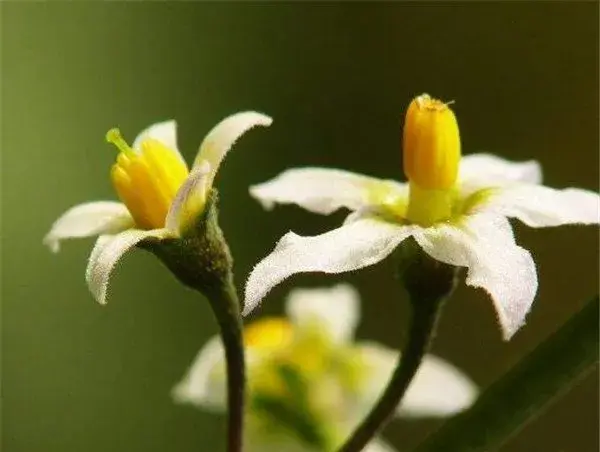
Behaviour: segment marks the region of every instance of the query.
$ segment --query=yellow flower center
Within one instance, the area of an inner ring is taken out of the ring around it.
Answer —
[[[455,195],[455,186],[458,174],[461,152],[459,129],[455,116],[448,104],[424,94],[412,100],[406,115],[403,136],[403,157],[404,171],[409,181],[410,190],[407,217],[410,221],[424,225],[429,225],[447,219],[451,216]]]
[[[115,145],[120,151],[116,161],[111,170],[111,179],[114,187],[121,201],[125,204],[139,229],[155,229],[164,227],[167,214],[176,194],[188,175],[188,170],[185,164],[176,153],[157,140],[147,139],[141,143],[141,149],[135,151],[125,142],[118,129],[110,129],[106,135],[107,141]]]
[[[245,346],[253,349],[269,351],[288,345],[291,341],[293,337],[293,327],[286,319],[275,317],[273,318],[265,318],[247,325],[244,329],[244,340]]]

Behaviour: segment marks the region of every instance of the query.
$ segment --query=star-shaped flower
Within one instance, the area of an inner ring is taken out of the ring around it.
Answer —
[[[244,334],[248,367],[248,407],[246,448],[249,452],[284,451],[305,452],[334,449],[349,435],[374,404],[387,382],[397,362],[398,353],[378,343],[354,340],[354,333],[360,317],[360,301],[357,291],[349,285],[342,284],[331,288],[315,289],[297,289],[291,292],[286,303],[287,318],[271,317],[261,319],[246,326]],[[472,381],[452,365],[436,356],[427,355],[396,414],[407,417],[444,417],[468,408],[476,398],[477,390]],[[226,396],[223,349],[219,338],[215,336],[201,349],[187,374],[173,391],[175,400],[215,411],[224,411]],[[393,452],[392,448],[378,438],[369,444],[368,452]]]
[[[508,218],[517,218],[532,228],[568,224],[599,224],[599,198],[597,193],[575,188],[559,190],[541,186],[541,166],[535,161],[514,163],[489,154],[474,154],[461,159],[459,131],[455,117],[449,106],[424,94],[413,100],[407,112],[403,136],[404,170],[409,183],[378,179],[335,169],[315,168],[290,169],[269,181],[251,188],[250,193],[268,209],[277,204],[296,204],[314,213],[327,214],[344,207],[353,211],[341,227],[318,236],[303,237],[291,232],[282,237],[273,251],[254,268],[247,282],[244,314],[251,312],[271,288],[295,273],[308,272],[338,273],[352,271],[378,263],[389,255],[407,238],[413,237],[422,249],[436,260],[467,269],[466,284],[486,290],[493,301],[505,339],[509,339],[523,324],[533,302],[538,286],[535,264],[529,252],[516,244]]]
[[[76,205],[63,214],[53,225],[43,242],[57,253],[61,240],[99,235],[90,256],[86,272],[86,280],[90,290],[97,301],[104,304],[110,275],[116,264],[126,251],[146,239],[153,238],[161,239],[182,237],[203,211],[216,174],[221,162],[234,143],[241,135],[254,126],[269,126],[272,119],[260,113],[248,111],[235,114],[226,118],[214,127],[203,140],[190,171],[177,148],[175,121],[166,121],[152,125],[140,133],[130,147],[115,128],[107,133],[107,140],[118,148],[119,154],[111,172],[111,180],[122,202],[98,201]]]

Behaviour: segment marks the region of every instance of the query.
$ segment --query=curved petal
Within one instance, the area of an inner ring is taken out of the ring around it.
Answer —
[[[132,148],[137,152],[139,152],[143,141],[147,139],[153,139],[160,142],[175,154],[181,161],[185,163],[185,161],[178,149],[177,142],[177,135],[176,130],[177,126],[175,120],[167,120],[167,121],[156,123],[148,127],[138,134],[133,143]]]
[[[104,235],[99,237],[90,255],[86,272],[86,280],[89,289],[96,300],[102,304],[106,304],[106,294],[109,280],[112,270],[123,255],[132,247],[144,239],[151,237],[164,238],[170,234],[166,229],[144,230],[131,229],[115,235]]]
[[[560,190],[534,185],[523,185],[495,190],[489,194],[481,205],[479,210],[516,218],[531,227],[538,227],[557,226],[567,224],[598,224],[600,220],[600,198],[598,193],[581,189],[571,188]]]
[[[400,242],[412,234],[413,227],[397,225],[374,218],[364,218],[317,236],[303,237],[291,232],[282,237],[272,252],[254,267],[246,283],[243,315],[249,314],[259,303],[264,296],[276,285],[293,274],[307,272],[339,273],[356,270],[379,262],[388,256]]]
[[[206,161],[193,169],[179,189],[168,211],[165,223],[167,229],[176,235],[180,235],[190,223],[194,221],[201,212],[204,207],[209,190],[208,181],[210,170],[210,166]]]
[[[534,300],[538,284],[535,264],[530,253],[516,244],[511,227],[507,219],[499,216],[481,213],[463,218],[460,223],[449,223],[422,230],[414,236],[419,245],[434,259],[453,265],[467,267],[468,271],[466,281],[468,285],[485,289],[490,295],[496,309],[505,340],[509,339],[522,326]]]
[[[302,168],[290,169],[285,171],[271,180],[251,187],[250,194],[262,204],[265,209],[270,209],[276,204],[296,204],[311,212],[327,215],[343,207],[354,210],[385,202],[394,203],[393,198],[407,198],[407,190],[403,184],[379,179],[337,169],[317,168]]]
[[[46,245],[54,252],[58,252],[60,248],[60,241],[64,239],[77,238],[93,236],[100,234],[112,234],[134,227],[134,222],[129,212],[124,204],[118,202],[108,201],[99,201],[76,205],[68,210],[54,222],[49,233],[44,237],[43,242]]]
[[[191,366],[182,380],[176,385],[172,391],[172,395],[175,401],[179,403],[190,403],[202,407],[218,411],[224,411],[226,407],[227,390],[226,389],[226,378],[223,346],[221,340],[217,335],[210,339],[198,353],[195,358]]]
[[[360,316],[360,301],[358,291],[349,284],[340,284],[330,288],[298,289],[292,290],[288,296],[286,304],[286,311],[295,326],[299,328],[309,327],[316,324],[322,329],[336,342],[346,342],[352,339]]]
[[[222,161],[227,153],[236,141],[248,130],[256,126],[269,126],[272,122],[272,118],[260,113],[252,111],[248,111],[235,114],[226,118],[216,125],[207,135],[201,144],[197,155],[194,161],[193,168],[199,165],[204,161],[208,162],[211,169],[211,173],[208,180],[208,187],[212,186],[214,178]]]
[[[406,417],[441,416],[448,416],[469,408],[475,401],[478,393],[478,389],[474,382],[455,366],[444,360],[433,355],[429,355],[425,358],[407,392],[403,403],[398,410],[398,415]]]
[[[468,155],[462,158],[459,173],[459,178],[461,185],[461,191],[467,194],[483,188],[503,186],[519,183],[536,184],[541,184],[542,180],[542,170],[539,162],[532,160],[521,162],[513,162],[499,157],[492,154],[481,153],[477,154]]]
[[[446,361],[433,355],[426,355],[401,404],[398,408],[396,415],[404,417],[439,417],[452,415],[471,406],[475,399],[478,391],[476,385],[461,371]],[[366,368],[361,387],[359,391],[360,399],[365,414],[378,399],[385,388],[397,364],[399,354],[394,350],[376,343],[368,342],[358,345],[358,362]]]

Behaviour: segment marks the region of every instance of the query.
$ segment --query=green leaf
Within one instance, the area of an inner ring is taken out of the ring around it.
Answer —
[[[599,311],[598,295],[576,314],[525,358],[484,392],[470,410],[451,419],[417,448],[414,452],[435,452],[450,451],[473,452],[492,452],[504,444],[530,421],[543,412],[552,402],[565,393],[579,380],[594,368],[598,361]]]

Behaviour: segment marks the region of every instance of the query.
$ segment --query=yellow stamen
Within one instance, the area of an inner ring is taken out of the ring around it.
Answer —
[[[120,199],[127,207],[134,219],[137,227],[144,229],[152,229],[164,227],[167,214],[176,194],[188,175],[188,169],[175,152],[156,140],[147,139],[142,142],[141,149],[136,152],[128,145],[121,135],[119,130],[115,128],[108,131],[106,135],[107,141],[115,145],[120,151],[115,164],[111,171],[111,180]]]
[[[404,171],[410,183],[409,204],[407,214],[409,220],[419,224],[428,225],[447,219],[451,216],[457,177],[461,154],[459,130],[455,115],[447,104],[424,94],[412,100],[406,115],[403,138],[403,155]]]
[[[244,328],[244,342],[246,346],[258,350],[267,351],[283,347],[289,344],[293,337],[293,327],[286,319],[273,317],[259,320],[250,324]]]

